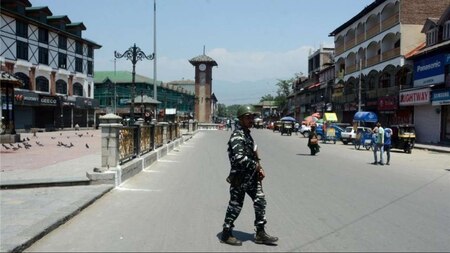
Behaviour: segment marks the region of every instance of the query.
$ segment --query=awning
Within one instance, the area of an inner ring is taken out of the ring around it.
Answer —
[[[336,113],[332,113],[330,112],[328,113],[324,113],[324,120],[326,121],[333,122],[337,122],[338,120]]]
[[[320,86],[321,83],[317,83],[313,84],[309,86],[308,85],[308,89],[310,89],[314,88],[318,86]]]
[[[378,121],[377,115],[374,113],[372,112],[362,111],[360,112],[356,112],[353,120],[356,121],[370,122],[375,123]]]

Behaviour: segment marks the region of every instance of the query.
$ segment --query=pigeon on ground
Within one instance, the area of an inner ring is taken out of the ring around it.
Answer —
[[[89,148],[89,146],[86,142],[86,146],[85,144],[86,148]]]

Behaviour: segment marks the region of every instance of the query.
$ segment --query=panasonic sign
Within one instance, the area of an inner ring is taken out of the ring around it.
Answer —
[[[445,69],[446,55],[442,54],[439,55],[423,59],[419,61],[415,62],[414,71],[414,86],[420,86],[436,84],[443,83],[445,80]]]

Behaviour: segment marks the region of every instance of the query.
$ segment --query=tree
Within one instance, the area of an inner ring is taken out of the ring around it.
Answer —
[[[291,87],[293,82],[295,78],[290,78],[292,79],[284,80],[278,79],[278,83],[276,85],[278,86],[277,93],[277,97],[275,97],[276,104],[278,107],[278,108],[282,109],[286,106],[287,102],[287,97],[291,92]]]
[[[224,104],[219,103],[217,106],[218,106],[218,117],[227,117],[228,115],[227,106]]]
[[[260,102],[269,101],[273,101],[275,99],[272,94],[267,94],[263,96],[262,96],[260,100]]]

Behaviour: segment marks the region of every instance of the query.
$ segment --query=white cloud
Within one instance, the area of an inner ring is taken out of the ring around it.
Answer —
[[[268,51],[260,52],[230,51],[224,48],[217,48],[207,51],[206,54],[215,60],[219,65],[213,69],[213,79],[218,80],[231,82],[254,81],[266,79],[287,79],[295,76],[296,73],[307,73],[307,61],[308,55],[312,48],[306,46],[284,52],[274,52]],[[183,79],[194,79],[194,69],[187,59],[180,58],[176,59],[172,59],[165,56],[158,56],[157,61],[157,79],[165,82]],[[153,61],[143,60],[136,63],[136,73],[153,78]],[[111,70],[114,66],[113,60],[96,60],[96,69],[101,70]],[[130,60],[118,59],[116,69],[131,71],[132,67]]]

